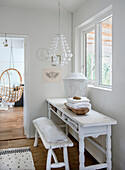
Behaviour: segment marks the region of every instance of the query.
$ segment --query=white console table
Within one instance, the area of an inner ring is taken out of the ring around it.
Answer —
[[[100,113],[93,110],[89,111],[86,115],[77,115],[68,109],[66,107],[64,104],[66,101],[66,99],[64,98],[53,98],[51,99],[47,99],[48,105],[48,116],[50,120],[51,118],[51,112],[52,112],[57,115],[60,119],[64,121],[66,125],[66,131],[68,134],[68,130],[67,125],[71,127],[74,131],[78,133],[79,143],[79,170],[94,170],[98,169],[107,168],[107,170],[111,170],[112,166],[111,159],[111,125],[116,124],[117,124],[117,121]],[[85,167],[84,147],[84,139],[87,137],[92,137],[96,138],[101,135],[106,135],[106,150],[98,144],[94,142],[96,147],[106,154],[106,162],[101,164],[93,165]]]

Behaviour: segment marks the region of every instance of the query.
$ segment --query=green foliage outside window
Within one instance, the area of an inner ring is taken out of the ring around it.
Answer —
[[[103,56],[102,59],[102,83],[100,84],[107,85],[111,85],[111,79],[110,81],[111,78],[111,74],[110,76],[111,73],[110,68],[111,70],[110,66],[111,68],[110,63],[110,56]]]
[[[87,78],[90,80],[95,80],[95,56],[93,56],[93,68],[91,68],[92,66],[91,65],[92,61],[90,60],[92,60],[92,56],[93,55],[89,54],[87,56]],[[93,76],[92,77],[92,75],[93,75]]]
[[[111,79],[110,81],[111,76],[110,73],[111,75],[110,70],[111,69],[110,66],[111,68],[110,63],[110,56],[103,56],[102,59],[102,80],[101,84],[106,85],[111,85]],[[95,80],[95,57],[93,57],[93,68],[91,69],[92,66],[91,65],[92,56],[93,55],[89,54],[87,56],[87,75],[86,75],[89,80]]]

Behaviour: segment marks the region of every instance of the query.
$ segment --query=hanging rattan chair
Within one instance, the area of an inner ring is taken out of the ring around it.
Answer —
[[[19,101],[22,95],[23,89],[22,82],[22,78],[20,73],[17,69],[13,68],[10,68],[6,70],[0,75],[0,97],[6,102],[15,102]]]

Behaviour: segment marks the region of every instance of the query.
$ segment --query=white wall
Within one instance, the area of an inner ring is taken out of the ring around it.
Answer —
[[[125,69],[125,36],[124,32],[125,28],[125,0],[113,0],[112,4],[113,6],[113,88],[111,92],[94,88],[89,88],[88,91],[88,97],[90,98],[92,105],[94,109],[103,113],[108,116],[112,117],[118,121],[118,124],[113,127],[112,130],[112,143],[113,165],[113,170],[124,170],[125,168],[125,99],[124,101],[125,93],[125,75],[124,77]],[[99,12],[107,7],[111,4],[111,1],[105,0],[87,0],[79,10],[75,12],[73,16],[74,18],[74,30],[82,23],[86,21],[90,18],[97,14]],[[75,71],[79,71],[78,68],[80,68],[80,59],[78,59],[79,61],[76,67],[74,67]],[[75,40],[74,42],[74,47],[75,45]],[[77,46],[76,49],[74,50],[77,50]],[[76,59],[77,59],[78,55],[77,58],[75,55]]]
[[[54,83],[48,84],[42,82],[42,69],[50,67],[50,64],[47,62],[43,62],[37,55],[37,50],[42,47],[49,48],[54,36],[58,33],[58,11],[44,10],[39,11],[30,9],[16,8],[4,7],[0,7],[0,33],[7,33],[21,35],[28,35],[27,41],[26,48],[28,47],[26,55],[26,74],[30,74],[27,77],[25,86],[26,88],[26,93],[25,97],[26,97],[25,105],[28,119],[25,121],[26,129],[27,136],[32,137],[34,129],[32,124],[32,120],[38,117],[43,116],[47,116],[47,103],[45,102],[46,98],[55,97],[59,97],[64,96],[64,92],[63,83],[57,83],[59,84]],[[71,14],[66,12],[62,10],[61,13],[61,26],[62,32],[65,36],[70,47],[71,44]],[[63,77],[67,75],[71,70],[71,62],[69,64],[63,67]]]

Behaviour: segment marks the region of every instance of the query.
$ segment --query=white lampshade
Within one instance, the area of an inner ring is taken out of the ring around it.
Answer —
[[[81,73],[71,73],[69,74],[63,79],[64,85],[65,90],[66,98],[68,98],[76,96],[82,97],[81,96],[85,97],[86,96],[87,86],[88,81],[86,77]]]

